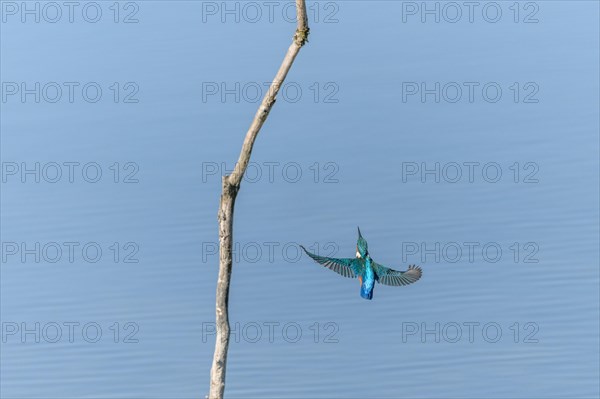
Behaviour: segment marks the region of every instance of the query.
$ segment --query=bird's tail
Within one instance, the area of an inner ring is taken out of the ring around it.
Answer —
[[[361,285],[361,288],[360,293],[361,297],[368,300],[372,300],[374,289],[374,287],[370,289],[369,289],[363,285]]]

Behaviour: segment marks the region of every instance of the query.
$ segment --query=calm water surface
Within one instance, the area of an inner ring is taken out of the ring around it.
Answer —
[[[465,8],[459,22],[450,23],[454,13],[421,22],[421,2],[347,1],[310,3],[311,37],[288,77],[289,83],[260,135],[236,205],[235,233],[236,251],[230,299],[233,332],[227,374],[227,395],[232,398],[500,398],[599,397],[599,386],[598,3],[590,1],[517,3],[501,1],[499,22],[489,23],[476,8],[472,24]],[[206,395],[213,348],[214,293],[218,268],[216,215],[222,174],[234,166],[246,129],[257,107],[256,95],[273,76],[295,29],[275,7],[272,24],[265,5],[259,18],[243,3],[227,2],[229,8],[239,7],[239,23],[216,2],[142,1],[122,6],[115,24],[113,2],[100,2],[102,19],[89,24],[76,13],[74,22],[48,23],[22,22],[3,1],[1,79],[4,84],[1,121],[2,219],[0,395],[7,398],[190,398]],[[360,225],[374,260],[399,270],[414,262],[424,268],[423,280],[409,287],[376,286],[373,302],[361,299],[357,282],[341,278],[297,253],[299,242],[322,254],[344,257],[355,254],[356,226]],[[46,100],[54,94],[8,95],[22,84],[79,82],[71,103],[66,90],[56,104]],[[80,90],[89,81],[102,88],[102,96],[95,104],[85,100]],[[40,183],[21,169],[34,169],[40,163]],[[65,162],[78,162],[71,183]],[[55,163],[61,165],[62,176],[53,184]],[[128,15],[138,23],[121,23]]]

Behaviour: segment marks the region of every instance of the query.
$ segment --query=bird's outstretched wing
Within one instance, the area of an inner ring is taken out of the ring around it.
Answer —
[[[302,246],[300,246],[308,256],[318,263],[328,268],[345,277],[354,278],[361,274],[361,271],[364,266],[359,261],[359,259],[353,258],[335,258],[325,257],[313,254],[308,251]]]
[[[392,286],[401,286],[413,283],[420,279],[422,272],[420,266],[410,265],[407,271],[397,271],[386,267],[375,262],[373,262],[373,267],[378,281],[382,284]]]

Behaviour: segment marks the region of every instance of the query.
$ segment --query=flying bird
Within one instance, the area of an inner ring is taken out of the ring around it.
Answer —
[[[301,244],[300,246],[308,256],[318,263],[328,268],[345,277],[354,278],[358,277],[360,284],[360,293],[361,297],[369,300],[372,300],[375,283],[376,281],[382,284],[392,286],[401,286],[413,283],[420,279],[422,272],[421,268],[414,265],[410,265],[407,271],[399,271],[391,269],[375,262],[369,255],[367,241],[362,237],[360,229],[358,227],[357,253],[355,258],[335,258],[325,257],[310,253]]]

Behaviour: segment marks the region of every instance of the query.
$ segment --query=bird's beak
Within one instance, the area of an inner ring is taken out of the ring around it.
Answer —
[[[362,238],[361,232],[359,227],[357,225],[359,238]]]

